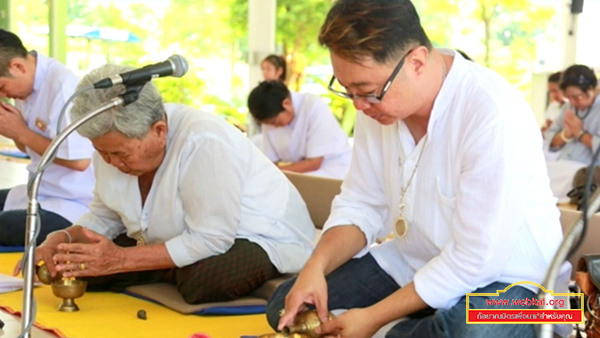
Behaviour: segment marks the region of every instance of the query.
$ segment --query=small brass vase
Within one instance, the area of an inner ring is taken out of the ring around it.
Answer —
[[[52,281],[51,285],[53,293],[56,296],[63,299],[63,302],[58,306],[57,310],[64,312],[72,312],[79,311],[79,307],[75,304],[74,299],[81,297],[85,294],[87,283],[88,282],[75,279],[62,279],[60,280]]]
[[[285,327],[282,332],[286,337],[290,334],[298,333],[305,336],[309,338],[319,338],[323,336],[316,333],[315,329],[321,325],[322,323],[315,310],[308,310],[297,314],[295,322],[296,324]],[[329,321],[330,320],[334,319],[334,315],[330,311],[328,314]]]

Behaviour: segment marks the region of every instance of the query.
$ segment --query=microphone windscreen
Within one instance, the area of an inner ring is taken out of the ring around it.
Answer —
[[[175,54],[168,58],[172,63],[174,65],[174,69],[172,75],[174,77],[181,77],[187,73],[189,66],[187,60],[182,56]]]

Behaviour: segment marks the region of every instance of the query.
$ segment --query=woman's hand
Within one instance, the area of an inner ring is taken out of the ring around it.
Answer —
[[[575,137],[580,134],[583,129],[583,124],[581,119],[571,110],[567,110],[565,113],[564,120],[565,130],[564,128],[565,137],[570,138]]]
[[[125,249],[116,245],[112,241],[101,235],[87,228],[83,228],[82,233],[90,243],[74,243],[70,244],[64,243],[58,245],[59,252],[52,257],[56,263],[56,270],[61,271],[64,277],[85,277],[107,275],[122,272],[126,258]]]
[[[315,306],[319,317],[323,323],[328,320],[327,291],[327,285],[324,274],[318,270],[311,270],[305,267],[298,277],[294,285],[286,297],[285,304],[285,311],[279,322],[278,329],[280,331],[285,327],[293,324],[296,314],[306,309],[305,304],[311,304]]]
[[[47,238],[41,245],[36,248],[34,255],[34,265],[37,265],[40,261],[44,261],[44,262],[47,267],[53,279],[57,277],[57,272],[53,258],[59,251],[58,247],[64,240],[68,240],[69,238],[57,231],[47,237]],[[15,266],[13,273],[14,276],[17,276],[21,271],[22,260],[19,260]],[[33,277],[37,280],[37,275]]]
[[[370,338],[381,328],[374,318],[372,318],[373,314],[366,309],[352,309],[329,321],[323,323],[320,327],[316,329],[316,333],[321,334],[325,337],[352,338]]]

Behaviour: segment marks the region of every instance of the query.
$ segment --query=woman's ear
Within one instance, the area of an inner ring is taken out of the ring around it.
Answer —
[[[167,132],[168,130],[167,125],[165,120],[161,120],[154,123],[151,127],[151,131],[157,135],[157,136],[162,138],[166,138]]]

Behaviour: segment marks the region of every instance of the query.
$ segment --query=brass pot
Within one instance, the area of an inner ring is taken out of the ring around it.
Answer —
[[[74,279],[72,280],[58,280],[51,283],[52,290],[54,295],[58,297],[63,299],[63,302],[58,306],[57,310],[64,312],[72,312],[79,311],[79,307],[75,304],[74,299],[81,297],[85,294],[87,283],[88,282]]]
[[[292,333],[293,334],[275,333],[272,333],[268,334],[264,334],[257,337],[260,338],[309,338],[308,336],[300,334]]]

